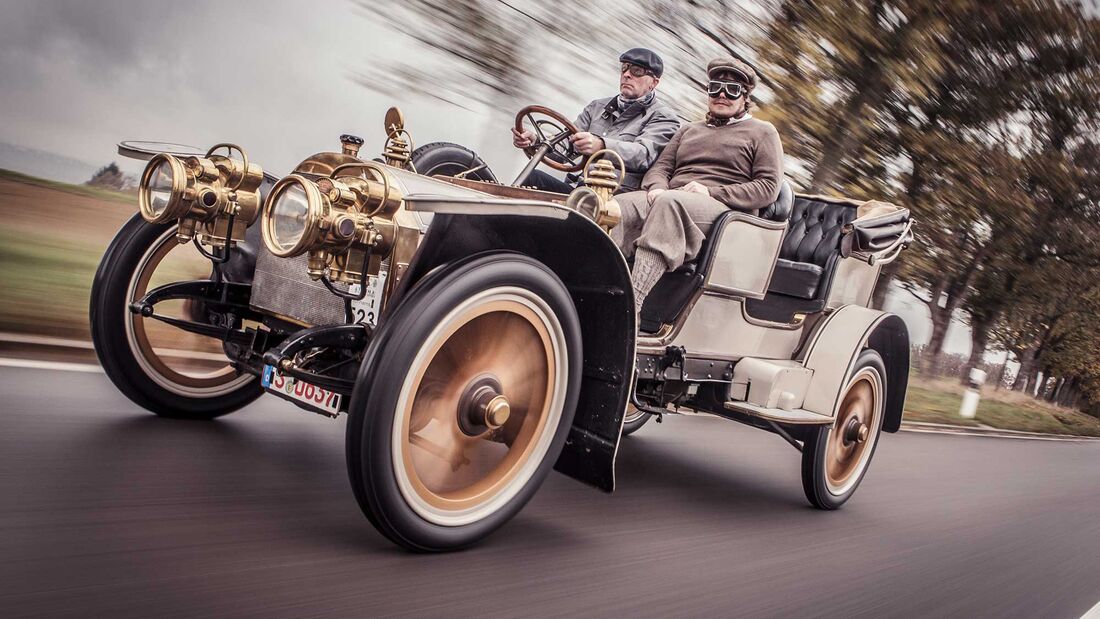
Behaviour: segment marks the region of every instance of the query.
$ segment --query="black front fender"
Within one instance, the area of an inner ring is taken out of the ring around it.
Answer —
[[[512,251],[532,257],[549,267],[568,288],[581,322],[584,368],[577,409],[569,437],[555,466],[560,472],[609,492],[614,489],[614,462],[632,379],[636,330],[629,271],[621,252],[601,229],[582,215],[561,208],[539,207],[526,214],[518,204],[514,214],[468,212],[436,212],[417,253],[387,305],[387,312],[400,304],[402,298],[433,269],[485,251]]]

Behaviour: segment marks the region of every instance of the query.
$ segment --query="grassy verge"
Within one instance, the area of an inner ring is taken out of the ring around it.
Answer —
[[[1100,419],[1069,409],[1048,404],[1018,393],[1001,390],[985,389],[978,407],[976,418],[972,420],[962,419],[958,414],[964,388],[954,380],[929,380],[913,376],[907,394],[905,420],[972,426],[984,425],[1001,429],[1086,436],[1100,436]]]
[[[6,230],[0,230],[0,290],[4,290],[4,297],[0,305],[0,331],[30,332],[70,338],[88,338],[88,302],[91,283],[102,252],[102,242],[75,243],[44,234],[24,233],[16,234]]]

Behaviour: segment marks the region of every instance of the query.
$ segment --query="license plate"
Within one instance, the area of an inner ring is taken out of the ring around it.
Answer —
[[[380,271],[378,275],[372,275],[368,277],[366,294],[363,299],[352,301],[352,308],[355,322],[377,327],[377,321],[382,305],[383,293],[387,275],[387,271]],[[358,294],[359,290],[358,284],[354,284],[348,288],[351,294]]]
[[[261,383],[263,387],[280,396],[290,400],[302,403],[308,407],[328,413],[335,416],[339,411],[341,394],[331,391],[292,377],[285,376],[270,365],[265,365],[261,379]]]

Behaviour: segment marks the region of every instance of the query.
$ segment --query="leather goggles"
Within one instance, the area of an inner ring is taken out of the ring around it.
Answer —
[[[707,87],[708,95],[712,98],[716,98],[724,91],[727,97],[732,100],[740,98],[746,91],[745,85],[740,82],[731,82],[715,80],[710,80]]]

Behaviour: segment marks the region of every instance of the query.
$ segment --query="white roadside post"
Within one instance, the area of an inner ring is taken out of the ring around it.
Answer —
[[[986,380],[987,373],[983,370],[976,368],[972,368],[969,373],[967,390],[966,388],[963,395],[959,413],[962,418],[973,419],[976,415],[977,408],[980,398],[979,390]]]

